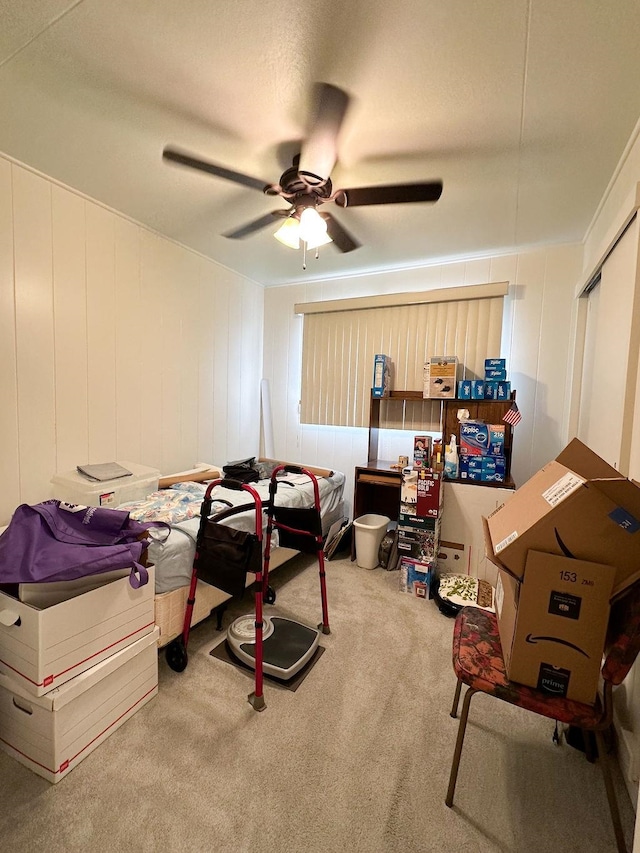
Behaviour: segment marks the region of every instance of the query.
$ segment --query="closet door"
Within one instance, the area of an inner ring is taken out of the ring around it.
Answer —
[[[636,216],[630,224],[603,265],[599,284],[594,288],[589,297],[578,428],[578,437],[610,464],[628,475],[632,439],[637,377],[639,316],[634,316],[637,285],[638,259],[638,221]]]

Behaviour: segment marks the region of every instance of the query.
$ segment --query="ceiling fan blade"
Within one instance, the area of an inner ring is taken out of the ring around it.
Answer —
[[[225,232],[222,236],[232,239],[241,239],[269,225],[273,224],[275,218],[285,217],[289,215],[289,210],[285,209],[277,209],[257,219],[250,222],[239,228],[232,231]]]
[[[302,148],[299,167],[300,171],[309,173],[325,180],[330,176],[337,159],[337,140],[349,103],[349,96],[341,89],[328,83],[319,83],[314,88],[315,111],[306,140]]]
[[[163,152],[163,159],[173,162],[220,177],[251,188],[263,191],[267,183],[258,179],[194,157],[167,146]]]
[[[339,190],[335,201],[339,206],[344,207],[385,204],[424,202],[435,202],[440,198],[443,187],[441,180],[421,183],[376,186]]]
[[[320,214],[327,223],[327,234],[332,240],[334,244],[341,252],[346,253],[357,249],[361,244],[334,218],[328,213],[323,213]]]

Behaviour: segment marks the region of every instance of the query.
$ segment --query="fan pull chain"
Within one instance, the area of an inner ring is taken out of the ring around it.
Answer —
[[[306,270],[306,254],[307,246],[306,241],[302,240],[303,250],[303,264],[302,266],[303,270]]]

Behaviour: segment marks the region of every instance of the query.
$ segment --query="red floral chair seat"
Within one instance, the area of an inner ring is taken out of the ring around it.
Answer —
[[[622,853],[627,852],[603,732],[612,726],[612,689],[624,680],[640,651],[640,583],[636,583],[611,609],[604,662],[601,671],[602,692],[593,706],[547,694],[539,690],[512,682],[507,678],[495,614],[476,607],[464,607],[456,618],[453,641],[453,665],[457,680],[451,716],[456,718],[463,683],[467,685],[460,720],[445,803],[452,807],[471,699],[478,691],[541,715],[594,733],[603,774],[618,850]]]
[[[603,708],[599,697],[593,706],[545,694],[536,689],[510,681],[506,676],[496,614],[474,607],[465,607],[456,619],[453,641],[453,667],[458,679],[477,690],[552,719],[582,728],[591,728],[601,720]]]

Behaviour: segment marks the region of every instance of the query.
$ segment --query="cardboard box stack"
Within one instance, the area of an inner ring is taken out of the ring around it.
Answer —
[[[518,489],[510,500],[484,520],[487,557],[498,567],[496,610],[508,678],[550,693],[590,704],[595,701],[611,601],[640,578],[640,486],[624,477],[576,438],[555,458]]]
[[[397,545],[399,557],[400,577],[400,590],[428,599],[432,572],[435,567],[439,544],[443,494],[442,473],[434,470],[431,466],[431,457],[425,457],[422,442],[414,454],[414,466],[405,468],[402,473]]]
[[[487,424],[483,421],[469,420],[460,422],[459,478],[463,480],[487,482],[504,482],[506,477],[506,458],[504,454],[505,438],[505,424]]]
[[[507,378],[506,359],[498,358],[490,358],[484,360],[484,379],[463,379],[458,382],[457,391],[457,398],[463,400],[479,400],[483,399],[498,400],[509,400],[511,395],[511,383]]]
[[[158,677],[157,630],[154,615],[154,567],[149,565],[149,582],[136,590],[129,584],[129,570],[50,584],[20,584],[18,589],[3,588],[0,594],[0,748],[49,781],[56,783],[157,693]]]

